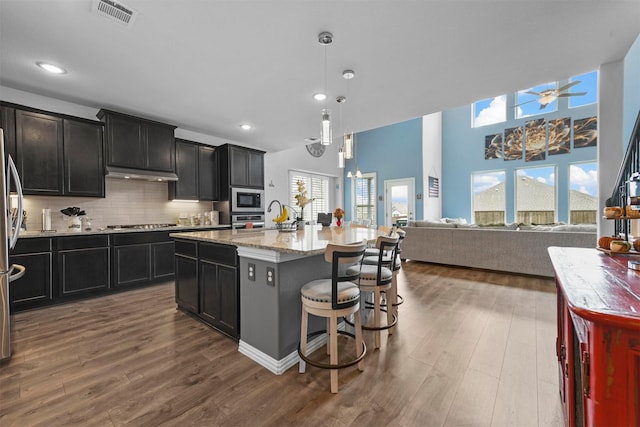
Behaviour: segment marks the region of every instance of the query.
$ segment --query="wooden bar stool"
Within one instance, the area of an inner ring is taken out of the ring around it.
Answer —
[[[393,309],[382,310],[381,303],[382,293],[388,301],[393,284],[393,273],[392,268],[395,260],[396,250],[399,239],[398,235],[392,236],[379,236],[376,241],[376,247],[378,250],[378,255],[375,259],[375,264],[364,263],[364,259],[360,269],[360,278],[358,283],[361,291],[368,292],[372,292],[374,298],[373,305],[365,304],[365,308],[369,309],[373,309],[374,321],[374,326],[367,326],[363,325],[362,329],[375,331],[375,348],[379,348],[381,340],[381,330],[387,330],[391,335],[393,326],[395,326],[397,319]],[[384,310],[387,314],[387,325],[381,325],[381,315]],[[348,271],[357,269],[355,267],[351,267]]]
[[[307,364],[320,368],[331,370],[331,393],[338,393],[338,370],[357,364],[360,371],[364,369],[363,359],[366,352],[366,346],[363,341],[360,312],[360,290],[357,284],[360,273],[360,265],[366,245],[366,240],[361,243],[350,245],[328,244],[325,253],[325,262],[332,262],[332,277],[328,279],[321,279],[312,281],[304,285],[301,290],[302,311],[301,328],[301,336],[298,351],[301,360],[299,364],[299,372],[304,374]],[[330,363],[323,363],[310,359],[307,354],[307,341],[311,338],[327,333],[327,345]],[[338,333],[355,339],[356,349],[356,358],[346,362],[338,363]],[[327,318],[327,330],[320,331],[308,334],[308,314]],[[345,331],[338,331],[338,318],[354,314],[354,321],[355,335]]]

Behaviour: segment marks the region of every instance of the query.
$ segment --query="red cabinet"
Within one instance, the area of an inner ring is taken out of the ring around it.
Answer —
[[[627,264],[630,258],[623,256],[611,257],[594,249],[551,247],[549,251],[556,273],[558,321],[557,356],[559,365],[560,395],[564,406],[566,423],[570,426],[640,426],[640,273],[629,269]]]

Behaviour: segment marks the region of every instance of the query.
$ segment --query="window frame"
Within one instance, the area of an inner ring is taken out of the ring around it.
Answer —
[[[288,189],[289,195],[287,204],[296,211],[294,215],[290,215],[290,219],[296,219],[297,215],[301,213],[304,215],[302,219],[305,221],[313,221],[317,220],[317,213],[322,213],[333,212],[330,208],[332,201],[331,189],[334,182],[335,178],[331,176],[296,170],[289,170],[289,174],[288,181],[289,185]],[[297,181],[301,178],[305,180],[305,188],[310,199],[316,198],[302,210],[296,204],[296,200],[294,196],[297,194]],[[319,180],[326,188],[326,196],[314,194],[314,180]]]
[[[594,217],[595,221],[589,223],[577,222],[574,224],[593,224],[597,223],[598,217],[598,182],[599,178],[598,169],[598,161],[588,161],[580,161],[572,162],[567,165],[568,170],[567,171],[567,195],[568,193],[567,208],[568,210],[567,215],[568,223],[573,224],[575,223],[571,219],[572,209],[571,199],[572,183],[571,166],[586,165],[595,165],[596,177],[596,186],[595,190],[596,194],[592,195],[588,193],[585,193],[595,198],[596,205],[594,211]]]
[[[362,178],[353,177],[351,186],[352,192],[351,221],[356,223],[360,223],[368,221],[370,225],[377,224],[377,184],[377,175],[374,171],[370,173],[362,173]],[[369,211],[373,213],[373,218],[369,217],[359,217],[357,213],[359,206],[357,202],[358,199],[357,194],[357,186],[359,180],[368,180],[373,182],[373,185],[369,185],[368,204],[361,206],[369,206]]]
[[[533,166],[519,167],[514,169],[514,184],[513,189],[514,193],[514,197],[513,201],[514,205],[514,216],[515,222],[519,223],[530,224],[519,219],[518,212],[518,181],[519,176],[518,171],[524,170],[541,169],[546,169],[550,168],[553,169],[554,178],[553,191],[553,219],[550,223],[557,223],[559,214],[558,209],[558,164],[546,164],[539,166]],[[536,222],[536,224],[542,224],[537,222]],[[535,180],[538,179],[531,177]]]
[[[502,94],[504,95],[500,95],[476,101],[471,104],[471,128],[479,128],[507,122],[507,94]],[[498,98],[504,98],[504,118],[503,120],[490,123],[476,124],[477,114],[477,104],[489,101],[488,106],[479,111],[482,111],[487,108],[489,108],[492,102]]]
[[[471,224],[486,225],[490,223],[484,224],[485,223],[479,224],[476,220],[476,194],[474,184],[474,177],[477,176],[489,175],[493,175],[502,174],[502,181],[499,180],[499,183],[504,183],[504,194],[503,217],[502,222],[506,223],[507,213],[506,187],[507,183],[507,172],[504,168],[499,170],[479,171],[471,172],[470,178],[471,182]],[[479,194],[491,188],[496,185],[494,185],[482,191],[477,193]]]
[[[529,100],[523,98],[523,102],[520,102],[521,93],[524,96],[536,96],[527,94],[524,92],[537,90],[537,92],[541,92],[545,90],[554,89],[559,89],[559,81],[552,81],[550,82],[544,83],[522,90],[516,91],[514,95],[515,99],[514,108],[514,119],[525,119],[545,114],[554,113],[559,110],[559,98],[557,98],[549,104],[554,104],[554,108],[550,110],[548,106],[542,109],[535,110],[534,114],[522,115],[518,114],[518,106]],[[532,102],[538,102],[535,98]]]

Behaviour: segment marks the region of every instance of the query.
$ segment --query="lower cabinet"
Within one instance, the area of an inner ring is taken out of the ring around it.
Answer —
[[[59,295],[63,296],[109,289],[109,241],[107,235],[91,235],[93,236],[62,237],[57,239],[58,259],[58,273]]]
[[[144,233],[130,233],[116,234],[112,236],[113,244],[113,284],[114,288],[150,283],[163,280],[173,279],[174,271],[173,259],[174,255],[174,244],[169,237],[168,232],[146,232]]]
[[[54,297],[52,265],[52,240],[48,238],[32,238],[19,240],[10,258],[10,264],[18,264],[27,268],[23,277],[9,284],[9,293],[10,305],[12,310],[26,309],[51,303]]]
[[[238,261],[236,247],[211,243],[196,242],[176,240],[175,252],[176,284],[176,302],[179,307],[193,313],[206,323],[233,338],[238,339],[240,335],[239,312],[239,300]]]

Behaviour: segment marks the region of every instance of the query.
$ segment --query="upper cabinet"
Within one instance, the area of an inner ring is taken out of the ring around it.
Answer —
[[[212,201],[218,200],[218,164],[216,150],[212,147],[185,140],[176,139],[176,173],[179,179],[178,181],[169,183],[169,199]]]
[[[1,125],[5,131],[5,150],[14,157],[25,195],[55,195],[97,197],[104,197],[103,142],[103,125],[99,122],[37,110],[12,104],[1,104],[0,109]]]
[[[96,116],[106,124],[106,165],[119,167],[168,172],[175,172],[175,143],[174,134],[175,126],[152,121],[131,116],[124,114],[102,109]]]
[[[229,187],[239,187],[264,188],[264,152],[233,145],[226,144],[219,147],[220,169],[220,184],[221,198],[224,199],[228,198]]]

